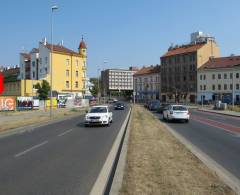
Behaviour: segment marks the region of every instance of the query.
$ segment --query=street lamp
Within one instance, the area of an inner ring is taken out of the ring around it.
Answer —
[[[52,117],[52,101],[53,93],[52,88],[53,90],[52,84],[53,80],[52,82],[53,78],[52,80],[53,75],[52,73],[53,67],[52,69],[53,61],[53,14],[54,10],[56,10],[59,8],[55,5],[51,7],[51,59],[50,72],[51,76],[50,74],[50,98],[51,96],[50,101],[50,117]]]

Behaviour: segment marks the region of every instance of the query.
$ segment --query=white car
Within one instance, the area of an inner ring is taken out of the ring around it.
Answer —
[[[187,107],[183,105],[170,105],[163,110],[163,120],[171,121],[172,120],[184,120],[185,122],[189,122],[190,116],[189,112]]]
[[[110,125],[111,122],[112,124],[113,117],[112,112],[109,111],[109,107],[104,105],[105,106],[93,106],[88,112],[85,116],[85,126],[96,125]]]

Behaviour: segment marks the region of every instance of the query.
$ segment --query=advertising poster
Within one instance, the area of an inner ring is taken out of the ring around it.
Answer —
[[[16,101],[15,97],[0,97],[0,111],[14,111],[16,108]]]
[[[0,95],[3,93],[4,89],[4,81],[3,83],[4,79],[4,78],[2,74],[0,72]]]
[[[31,97],[17,97],[17,110],[29,110],[33,109],[33,98]]]

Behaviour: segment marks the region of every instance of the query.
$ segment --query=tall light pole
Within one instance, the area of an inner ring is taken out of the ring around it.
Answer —
[[[98,68],[97,70],[98,80],[98,104],[100,104],[100,70],[102,69]]]
[[[53,63],[53,14],[54,10],[56,10],[59,8],[55,5],[51,7],[51,58],[50,73],[51,74],[50,77],[50,117],[52,117],[52,106],[53,108],[52,102],[53,92],[52,88],[53,89],[52,85],[53,81],[52,76],[53,78],[53,72],[52,74],[53,68],[52,69]]]
[[[234,70],[232,73],[232,107],[234,107],[234,98],[235,100],[234,95]]]

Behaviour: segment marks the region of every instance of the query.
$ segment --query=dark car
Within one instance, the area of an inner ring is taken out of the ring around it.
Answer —
[[[124,110],[125,107],[124,103],[121,102],[117,102],[114,107],[116,111],[117,110]]]
[[[171,104],[166,103],[162,103],[158,109],[157,110],[158,113],[163,113],[163,111],[166,107],[170,105]]]
[[[160,106],[160,101],[158,100],[154,100],[150,101],[148,105],[148,109],[152,111],[157,111],[157,110]]]

